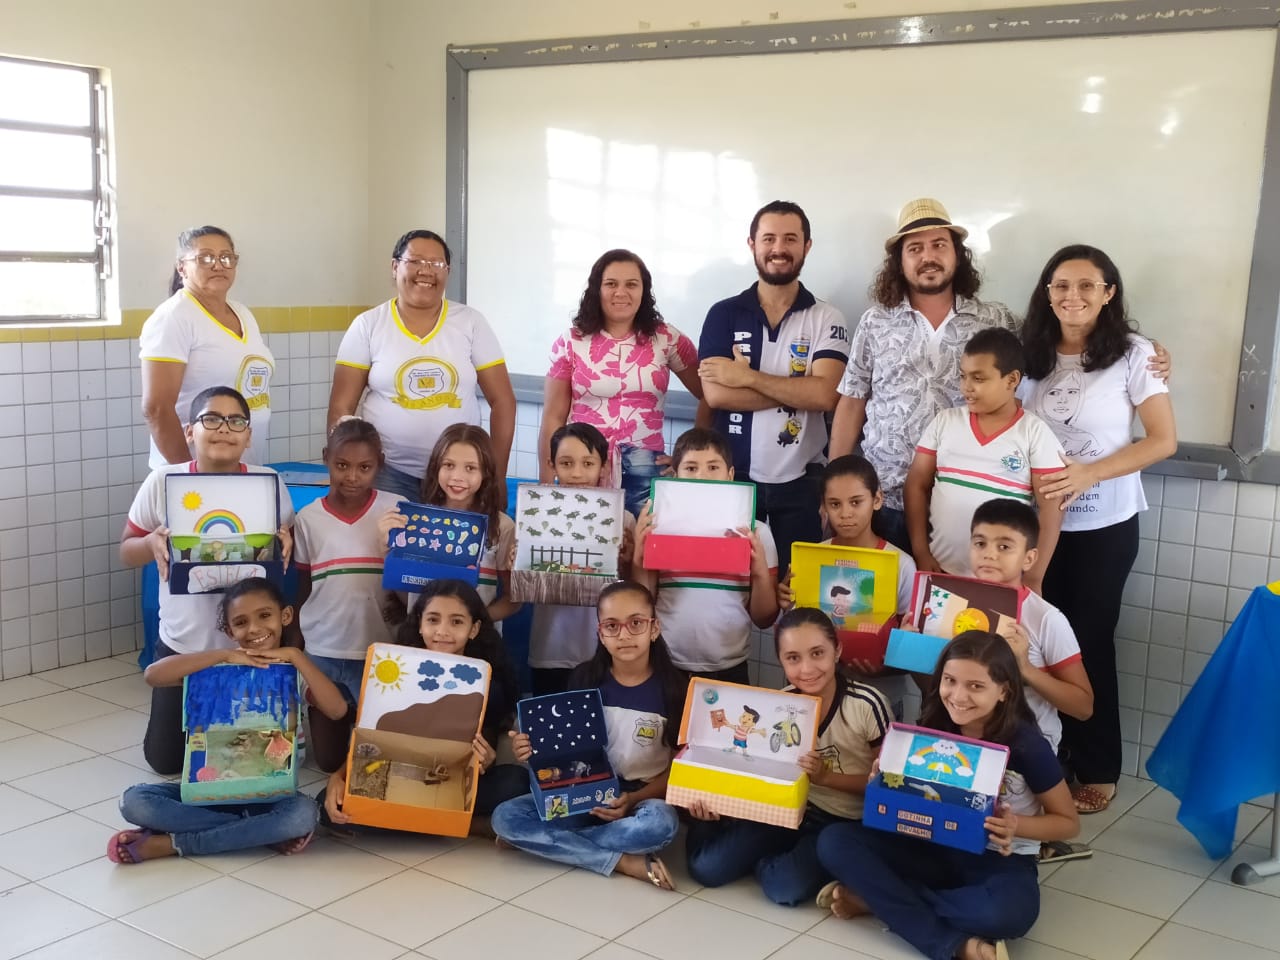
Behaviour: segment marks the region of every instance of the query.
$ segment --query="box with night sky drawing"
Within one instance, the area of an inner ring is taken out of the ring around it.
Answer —
[[[553,820],[584,814],[615,799],[620,793],[619,783],[607,756],[608,737],[603,705],[598,689],[572,691],[524,699],[517,704],[518,729],[530,737],[533,754],[528,762],[533,796],[542,820]]]

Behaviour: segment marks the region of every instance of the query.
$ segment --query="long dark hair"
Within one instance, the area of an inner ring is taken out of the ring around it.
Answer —
[[[870,295],[875,302],[886,308],[896,307],[908,297],[909,288],[901,263],[903,247],[909,237],[902,237],[887,252],[881,267],[874,279],[869,291]],[[972,252],[954,231],[950,231],[956,255],[956,265],[951,285],[954,295],[969,298],[975,297],[981,285],[981,275],[973,261]]]
[[[1081,360],[1084,372],[1106,369],[1123,357],[1128,351],[1130,334],[1137,331],[1137,325],[1130,319],[1122,281],[1117,267],[1105,252],[1091,245],[1075,244],[1061,248],[1047,262],[1031,295],[1022,329],[1026,376],[1037,380],[1045,378],[1057,364],[1057,349],[1061,340],[1061,325],[1049,301],[1048,286],[1056,270],[1062,263],[1073,260],[1085,260],[1099,269],[1107,286],[1115,288],[1110,300],[1102,305],[1094,330],[1088,335]]]
[[[981,664],[987,671],[993,683],[1007,687],[1008,696],[997,705],[985,725],[982,738],[995,743],[1009,744],[1018,728],[1025,724],[1036,725],[1035,717],[1025,698],[1024,687],[1016,659],[1008,643],[1000,636],[989,631],[969,630],[958,635],[942,650],[932,678],[932,688],[922,704],[920,718],[921,726],[948,732],[960,732],[941,700],[940,685],[945,665],[952,660],[970,660]]]
[[[488,516],[487,544],[491,546],[498,542],[501,511],[498,484],[490,436],[482,427],[464,423],[453,423],[442,432],[433,449],[422,481],[421,494],[423,503],[438,506],[445,505],[446,495],[437,478],[447,449],[454,443],[470,444],[477,452],[481,466],[482,480],[473,504],[473,511]]]
[[[664,321],[656,306],[651,273],[638,255],[626,249],[613,249],[602,254],[593,265],[576,314],[572,322],[574,329],[583,336],[591,336],[605,328],[601,302],[601,290],[605,269],[614,263],[629,262],[637,266],[641,276],[642,290],[639,307],[633,323],[633,331],[639,336],[652,337]]]
[[[231,235],[225,230],[219,227],[211,225],[204,225],[183,230],[177,237],[177,260],[181,258],[192,250],[196,241],[207,236],[218,236],[224,238],[234,251],[235,246]],[[175,264],[171,279],[169,292],[172,296],[184,287],[182,276]]]
[[[659,634],[650,647],[649,656],[650,666],[661,687],[665,712],[663,743],[673,749],[678,746],[678,736],[688,688],[688,676],[675,666],[663,637]],[[591,659],[577,666],[569,678],[569,689],[599,688],[611,674],[612,656],[597,636],[597,647]],[[610,584],[603,589],[597,602],[597,615],[603,600],[620,593],[634,593],[644,598],[653,617],[655,610],[653,596],[645,586],[634,581],[620,580]]]

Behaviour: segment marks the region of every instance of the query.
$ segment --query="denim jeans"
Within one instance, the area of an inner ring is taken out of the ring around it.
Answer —
[[[634,516],[638,517],[650,495],[650,485],[653,478],[659,475],[660,469],[655,461],[659,451],[627,445],[620,445],[618,449],[621,466],[621,486],[624,492],[624,508]]]
[[[832,877],[819,861],[817,851],[819,833],[828,825],[848,822],[810,805],[799,828],[793,829],[732,818],[710,821],[691,821],[686,841],[689,874],[695,881],[707,887],[722,886],[754,872],[766,897],[778,904],[792,906],[810,901]]]
[[[873,532],[877,535],[910,555],[912,553],[910,538],[906,524],[904,511],[887,507],[882,507],[873,514],[872,523]]]
[[[385,464],[379,471],[373,484],[377,489],[392,493],[412,502],[420,502],[422,493],[422,477],[413,475],[389,466]]]
[[[125,820],[140,827],[169,834],[175,851],[182,856],[207,855],[281,843],[310,834],[318,823],[318,810],[315,802],[305,795],[297,794],[268,803],[203,806],[182,803],[178,783],[137,784],[125,791],[120,802],[120,813]]]
[[[316,656],[310,656],[312,661],[324,675],[336,685],[343,694],[350,708],[356,707],[364,675],[365,660]]]
[[[587,815],[577,818],[583,825],[541,820],[533,796],[527,795],[502,803],[493,813],[491,825],[497,836],[518,849],[558,862],[590,870],[606,876],[612,874],[623,854],[641,854],[661,850],[673,840],[678,830],[679,822],[675,809],[664,801],[655,799],[645,800],[636,805],[628,816],[612,822],[601,821]]]
[[[811,463],[802,477],[783,483],[756,483],[756,519],[766,521],[770,528],[778,552],[778,568],[780,577],[790,567],[791,544],[795,542],[819,543],[822,539],[822,528],[819,510],[821,499],[821,465]]]
[[[975,937],[993,941],[1020,937],[1030,929],[1038,916],[1040,899],[1035,856],[1025,855],[1004,856],[989,850],[980,855],[866,827],[853,822],[829,826],[818,838],[818,856],[823,866],[848,889],[859,896],[887,927],[932,960],[951,960],[968,938]]]

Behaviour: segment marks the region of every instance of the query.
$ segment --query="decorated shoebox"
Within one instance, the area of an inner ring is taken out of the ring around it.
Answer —
[[[750,483],[669,478],[658,477],[651,481],[652,514],[655,520],[645,543],[644,564],[646,569],[684,573],[748,575],[751,564],[751,542],[739,531],[755,529],[755,485]]]
[[[492,669],[487,661],[385,643],[374,643],[369,647],[348,760],[343,809],[354,823],[435,835],[462,837],[469,833],[480,769],[471,745],[482,724]]]
[[[401,501],[396,509],[408,519],[405,527],[389,531],[388,550],[383,569],[383,587],[389,590],[420,591],[423,585],[433,579],[460,579],[474,586],[479,580],[480,561],[487,536],[488,518],[482,514]]]
[[[879,759],[879,772],[867,787],[862,821],[868,827],[912,836],[975,853],[983,853],[989,840],[983,821],[994,813],[1009,755],[1008,747],[921,727],[893,723],[885,737]]]
[[[198,671],[184,678],[183,715],[186,743],[180,790],[183,803],[202,804],[270,802],[296,792],[296,737],[299,701],[297,670],[290,664],[272,664],[266,667],[221,664]]]
[[[563,487],[551,485],[519,484],[515,514],[517,558],[510,573],[511,597],[516,602],[585,606],[593,606],[604,586],[618,578],[620,548],[623,537],[623,493],[620,489]]]
[[[598,688],[526,698],[516,705],[519,730],[529,736],[533,752],[528,762],[532,791],[540,816],[547,821],[580,815],[615,799],[620,793],[619,783],[607,756],[608,732]]]
[[[1016,588],[996,583],[941,573],[920,571],[916,575],[909,619],[919,632],[896,629],[891,631],[884,659],[886,665],[916,673],[931,674],[944,647],[957,635],[969,630],[985,630],[1003,634],[1019,619],[1022,599],[1022,593]]]
[[[884,662],[890,627],[896,616],[899,561],[896,551],[804,543],[794,543],[791,554],[792,586],[796,606],[819,608],[831,618],[841,644],[841,658],[845,661],[856,659]]]
[[[694,677],[690,682],[679,738],[683,745],[673,761],[666,796],[667,802],[687,808],[696,799],[718,814],[791,828],[798,827],[804,816],[810,779],[796,761],[815,748],[820,701],[815,697]]]
[[[219,593],[240,580],[262,576],[280,585],[285,577],[278,531],[280,524],[279,485],[275,473],[170,473],[165,476],[165,521],[169,531],[170,562],[169,587],[171,594]]]

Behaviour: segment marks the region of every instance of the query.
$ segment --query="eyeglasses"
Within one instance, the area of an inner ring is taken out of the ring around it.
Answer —
[[[225,252],[221,254],[204,253],[182,258],[182,262],[195,262],[207,268],[212,268],[216,263],[227,269],[235,268],[240,258],[238,254]]]
[[[240,415],[225,416],[212,413],[206,413],[197,417],[196,421],[205,429],[211,432],[216,432],[225,424],[230,432],[236,433],[243,432],[250,424],[250,419]]]
[[[397,258],[399,262],[416,271],[428,268],[438,271],[442,271],[448,268],[449,264],[445,260],[431,259],[419,259]]]
[[[1069,296],[1073,289],[1077,290],[1081,296],[1086,297],[1105,292],[1109,285],[1104,281],[1097,281],[1089,279],[1085,279],[1077,281],[1057,280],[1047,285],[1048,290],[1052,296],[1061,298]]]
[[[610,620],[600,621],[598,626],[601,636],[612,638],[619,637],[625,625],[626,632],[633,636],[641,635],[655,622],[653,618],[636,617],[630,617],[627,621]]]

